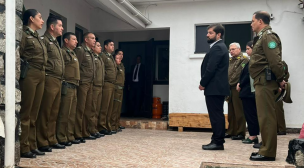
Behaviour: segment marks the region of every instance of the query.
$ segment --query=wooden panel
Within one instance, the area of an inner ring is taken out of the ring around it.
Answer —
[[[208,114],[204,114],[186,113],[170,113],[169,116],[169,126],[174,127],[182,127],[201,128],[211,128],[211,126],[209,116]],[[227,115],[225,115],[225,123],[227,129],[228,127],[228,122]]]

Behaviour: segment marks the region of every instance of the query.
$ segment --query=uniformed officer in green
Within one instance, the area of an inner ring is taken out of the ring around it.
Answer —
[[[63,83],[61,99],[60,108],[57,120],[57,130],[56,132],[58,143],[66,146],[70,146],[73,144],[78,144],[81,142],[77,140],[76,141],[74,135],[75,119],[77,100],[77,87],[79,84],[80,76],[79,65],[77,57],[73,50],[77,47],[77,42],[78,44],[77,38],[75,34],[71,32],[68,32],[63,35],[63,40],[64,44],[62,48],[62,51],[65,64],[64,82]]]
[[[250,156],[250,160],[257,161],[274,161],[276,156],[277,142],[277,118],[275,110],[275,99],[280,87],[284,89],[285,82],[284,79],[285,75],[284,70],[284,66],[282,62],[282,45],[279,37],[272,29],[269,25],[270,21],[270,17],[269,13],[262,11],[258,11],[253,14],[252,21],[251,25],[253,30],[257,35],[254,39],[254,45],[251,58],[249,64],[249,71],[251,76],[254,80],[255,93],[256,99],[257,110],[259,125],[261,133],[262,139],[262,144],[260,148],[258,153],[254,153]]]
[[[117,66],[113,57],[112,54],[114,51],[114,42],[109,39],[104,41],[104,50],[101,55],[101,57],[104,63],[105,67],[105,76],[104,80],[105,82],[103,88],[102,97],[101,112],[99,116],[97,128],[101,134],[110,135],[113,133],[116,133],[116,131],[112,131],[111,126],[111,118],[113,109],[115,85],[117,70]]]
[[[102,98],[102,88],[104,84],[104,77],[105,75],[104,64],[100,55],[102,51],[102,48],[100,42],[96,42],[94,47],[92,49],[94,53],[95,71],[94,70],[95,76],[95,77],[93,81],[93,89],[92,108],[92,112],[94,115],[93,119],[92,117],[89,123],[89,131],[91,134],[93,136],[97,138],[103,137],[104,135],[99,133],[98,129],[97,131],[97,126],[98,118],[100,114]]]
[[[111,120],[112,130],[117,131],[117,132],[121,131],[120,126],[120,119],[123,96],[123,92],[125,79],[125,70],[124,66],[121,61],[122,61],[123,57],[123,51],[119,49],[118,49],[116,50],[115,51],[114,57],[117,65],[117,76],[115,84],[115,88],[114,99],[113,110]]]
[[[80,46],[75,49],[75,52],[79,62],[80,70],[80,79],[79,86],[77,89],[77,103],[75,125],[75,130],[74,135],[77,140],[80,140],[81,143],[85,143],[85,139],[91,140],[95,140],[96,138],[90,135],[88,131],[88,127],[89,123],[91,117],[94,117],[94,114],[92,114],[91,106],[92,100],[92,95],[93,85],[95,66],[94,60],[95,58],[91,49],[91,48],[95,46],[95,42],[96,42],[94,33],[89,32],[84,34],[84,41]]]
[[[57,37],[62,35],[63,28],[62,25],[62,21],[60,17],[54,15],[50,15],[47,20],[47,29],[45,33],[41,38],[45,45],[47,49],[48,58],[47,62],[44,92],[39,113],[37,123],[37,142],[39,149],[46,152],[50,152],[52,148],[59,149],[64,149],[66,146],[58,144],[56,136],[56,123],[60,104],[61,94],[61,85],[65,69],[63,57],[61,48],[56,38]]]
[[[41,29],[44,22],[41,15],[37,10],[33,9],[29,9],[24,12],[23,17],[23,27],[22,38],[20,44],[20,56],[23,61],[21,68],[20,82],[20,89],[22,93],[21,102],[20,118],[21,124],[20,149],[21,157],[26,158],[36,158],[36,155],[44,155],[45,153],[40,151],[37,149],[36,134],[36,122],[43,94],[45,82],[45,68],[47,61],[47,51],[45,46],[39,37],[37,30]]]
[[[225,136],[227,138],[231,136],[232,141],[233,140],[240,140],[245,139],[246,129],[246,122],[244,113],[241,99],[239,97],[239,93],[236,89],[236,86],[239,81],[242,70],[249,60],[245,55],[244,57],[242,51],[241,53],[241,48],[239,43],[231,43],[229,46],[229,50],[232,57],[230,58],[229,63],[228,74],[228,78],[230,86],[230,93],[228,104],[228,118],[229,126]]]

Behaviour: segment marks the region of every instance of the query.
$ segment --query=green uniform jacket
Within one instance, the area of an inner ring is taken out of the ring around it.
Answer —
[[[112,55],[104,51],[103,53],[102,51],[101,57],[103,61],[105,66],[104,65],[105,69],[105,76],[104,80],[105,82],[109,82],[114,84],[116,80],[117,68],[116,62],[115,61]]]
[[[78,86],[79,85],[80,75],[79,64],[78,59],[74,51],[64,46],[63,48],[62,46],[62,52],[65,64],[65,70],[64,77],[65,81],[76,85]]]
[[[250,60],[245,56],[243,56],[243,53],[240,53],[239,55],[235,57],[231,57],[229,61],[228,76],[228,78],[230,86],[236,86],[237,82],[238,83],[242,70],[248,62]]]
[[[282,63],[282,47],[280,39],[278,35],[274,32],[273,32],[271,27],[270,26],[266,26],[254,39],[254,45],[251,58],[249,64],[249,72],[251,76],[253,79],[262,73],[265,73],[264,69],[268,67],[271,69],[277,80],[277,82],[281,82],[284,78],[285,74],[284,73],[284,66]]]
[[[29,62],[30,67],[33,67],[39,69],[44,69],[47,63],[47,51],[45,46],[39,37],[39,35],[36,30],[34,33],[30,31],[28,27],[26,26],[23,27],[23,31],[22,38],[20,44],[20,48],[19,53],[20,51],[20,57],[28,62]]]
[[[119,65],[117,65],[117,76],[115,84],[116,85],[123,87],[124,87],[125,77],[125,70],[123,65],[122,63]]]
[[[52,36],[46,31],[43,37],[42,35],[41,38],[45,45],[47,49],[47,53],[48,57],[46,68],[46,75],[48,75],[59,79],[63,79],[64,74],[65,70],[64,62],[62,54],[62,51],[57,40],[56,39],[54,40]]]
[[[78,59],[80,68],[80,81],[84,83],[93,82],[94,76],[95,65],[94,60],[94,56],[92,51],[88,49],[85,43],[82,43],[81,46],[77,47],[75,50],[76,55]]]
[[[104,84],[104,79],[105,73],[103,59],[102,61],[101,56],[99,56],[95,54],[94,54],[95,70],[95,77],[93,81],[94,86],[103,86]]]

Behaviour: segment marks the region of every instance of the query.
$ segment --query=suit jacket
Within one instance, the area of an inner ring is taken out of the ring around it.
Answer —
[[[141,63],[138,73],[138,82],[140,86],[144,86],[145,80],[145,67],[143,63]],[[134,69],[137,64],[133,65],[132,64],[131,75],[131,83],[133,83],[133,81]]]
[[[226,46],[222,40],[220,40],[213,45],[208,53],[206,54],[201,66],[201,78],[200,85],[204,87],[205,87],[205,89],[204,93],[206,96],[213,95],[217,95],[228,96],[230,93],[228,79],[229,56],[228,50]]]
[[[242,98],[255,98],[255,93],[253,92],[251,92],[250,80],[249,67],[249,63],[247,63],[243,69],[240,76],[240,80],[239,80],[241,91],[240,89],[239,97]]]

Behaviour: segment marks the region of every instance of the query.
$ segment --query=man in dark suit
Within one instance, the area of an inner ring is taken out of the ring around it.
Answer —
[[[132,66],[131,73],[132,73],[131,80],[131,89],[130,87],[131,93],[131,100],[133,116],[140,116],[140,112],[142,101],[143,90],[145,82],[145,68],[143,64],[141,62],[141,57],[139,54],[136,58],[136,64]]]
[[[205,98],[209,116],[212,128],[213,134],[211,138],[211,143],[202,147],[205,150],[224,150],[224,146],[223,146],[225,134],[225,118],[223,112],[223,108],[225,96],[229,96],[228,70],[229,64],[229,57],[228,50],[222,39],[225,29],[221,24],[214,24],[207,27],[208,32],[207,35],[207,41],[210,45],[210,51],[206,55],[201,66],[201,79],[199,87],[200,90],[204,90]]]

